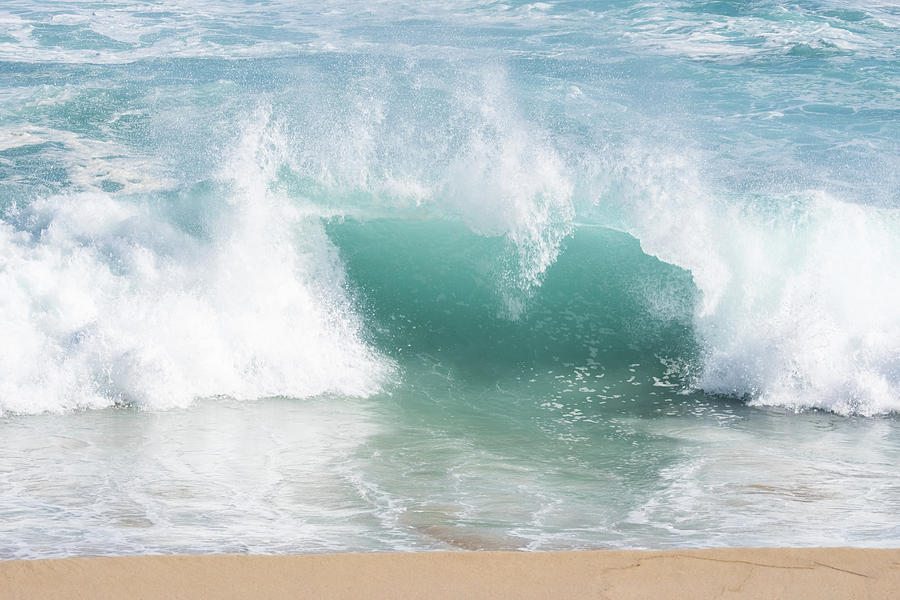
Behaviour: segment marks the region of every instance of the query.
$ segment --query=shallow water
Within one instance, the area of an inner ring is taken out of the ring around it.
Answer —
[[[204,400],[191,408],[160,412],[108,409],[60,415],[7,417],[4,421],[0,497],[0,554],[6,558],[147,553],[256,553],[465,549],[645,548],[739,546],[894,546],[900,534],[896,521],[900,488],[895,471],[900,445],[900,429],[895,419],[860,419],[815,412],[798,414],[683,396],[652,409],[636,402],[555,410],[514,389],[474,386],[435,398],[414,387],[392,395],[352,401],[345,398],[273,399],[249,403]]]
[[[568,548],[781,545],[896,546],[900,540],[897,412],[900,407],[900,141],[898,8],[887,2],[796,2],[330,3],[328,9],[306,2],[9,2],[0,14],[0,558],[160,552],[300,552],[469,548]]]

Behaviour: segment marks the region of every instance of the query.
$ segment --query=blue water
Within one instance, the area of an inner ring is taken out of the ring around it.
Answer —
[[[0,16],[0,558],[160,552],[299,552],[476,548],[561,548],[808,545],[896,546],[900,540],[900,426],[900,8],[888,2],[389,2],[61,1],[7,0]]]

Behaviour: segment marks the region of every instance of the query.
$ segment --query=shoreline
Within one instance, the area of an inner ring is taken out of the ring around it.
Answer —
[[[629,550],[596,550],[549,552],[442,552],[286,555],[157,555],[0,561],[0,596],[7,600],[150,598],[185,599],[214,598],[364,598],[368,599],[455,598],[729,598],[893,598],[900,594],[900,549],[823,548],[720,549],[647,551]]]

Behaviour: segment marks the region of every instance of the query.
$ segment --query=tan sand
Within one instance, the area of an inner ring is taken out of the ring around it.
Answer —
[[[0,562],[0,597],[4,600],[81,599],[106,600],[238,598],[243,599],[353,598],[358,599],[528,599],[532,598],[697,599],[713,598],[810,599],[900,599],[900,550],[838,549],[721,549],[670,551],[596,551],[536,553],[514,552],[458,552],[277,556],[149,556]]]

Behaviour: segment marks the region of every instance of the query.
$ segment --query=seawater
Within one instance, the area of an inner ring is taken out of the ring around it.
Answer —
[[[900,8],[889,2],[339,2],[40,2],[8,0],[0,15],[0,558],[172,552],[311,552],[485,548],[547,549],[773,545],[896,546],[900,541],[900,274]]]

